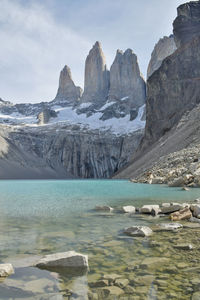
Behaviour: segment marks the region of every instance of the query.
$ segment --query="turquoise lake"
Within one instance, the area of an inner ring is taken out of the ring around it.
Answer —
[[[0,181],[0,210],[1,214],[0,223],[0,257],[1,263],[10,262],[15,266],[15,273],[0,283],[0,299],[137,299],[191,299],[192,295],[199,290],[195,284],[195,280],[199,277],[200,269],[197,268],[200,261],[200,254],[197,248],[190,252],[175,250],[174,245],[187,241],[194,244],[200,237],[200,228],[184,229],[177,233],[157,233],[148,238],[129,238],[122,235],[123,228],[133,225],[143,225],[152,226],[160,222],[169,222],[168,217],[160,218],[138,215],[130,216],[118,213],[109,214],[96,212],[94,209],[96,205],[108,205],[118,209],[124,205],[132,205],[139,207],[145,204],[160,204],[164,202],[191,202],[195,199],[200,197],[200,189],[191,189],[188,193],[180,188],[169,188],[163,185],[155,185],[135,184],[125,180],[30,180],[8,181]],[[31,267],[38,257],[52,253],[69,251],[74,250],[88,255],[90,268],[87,274],[54,273]],[[123,287],[124,295],[118,296],[100,296],[98,287],[93,288],[92,284],[100,279],[104,274],[116,273],[129,281],[128,287]],[[167,266],[161,265],[144,268],[143,260],[149,257],[164,257],[169,260]],[[184,273],[183,265],[187,269],[193,269],[192,274]]]

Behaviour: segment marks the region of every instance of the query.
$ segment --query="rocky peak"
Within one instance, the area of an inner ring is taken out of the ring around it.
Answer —
[[[158,42],[155,46],[153,52],[152,52],[150,61],[148,66],[147,75],[147,80],[161,65],[163,60],[170,55],[176,50],[176,44],[175,44],[173,35],[168,36],[170,37],[165,36],[161,39]]]
[[[178,15],[173,24],[175,40],[177,47],[179,47],[190,41],[194,37],[200,35],[200,1],[193,1],[189,2],[179,6],[177,10],[178,14]]]
[[[85,67],[85,71],[84,92],[82,98],[82,102],[98,102],[102,100],[104,101],[108,94],[109,84],[109,71],[107,71],[106,62],[105,57],[100,44],[99,42],[96,42],[92,49],[90,51],[86,59]]]
[[[120,50],[117,50],[116,56],[110,70],[110,81],[109,100],[112,101],[124,99],[123,100],[129,99],[130,105],[132,107],[137,108],[145,103],[146,91],[145,82],[140,73],[139,66],[138,67],[137,57],[131,49],[128,49],[124,52]]]
[[[73,104],[81,97],[82,91],[80,87],[75,86],[74,82],[73,82],[70,68],[69,68],[66,64],[61,72],[60,71],[59,85],[56,97],[55,99],[69,102]]]

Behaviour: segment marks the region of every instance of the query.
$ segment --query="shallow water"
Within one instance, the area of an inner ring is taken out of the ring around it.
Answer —
[[[125,227],[133,225],[144,225],[153,226],[157,223],[169,221],[165,218],[158,218],[136,215],[132,217],[120,213],[108,214],[97,213],[92,209],[97,205],[109,205],[115,207],[131,204],[137,206],[166,202],[190,202],[200,196],[200,189],[193,189],[189,192],[183,191],[179,188],[169,188],[165,186],[137,184],[122,180],[88,180],[34,181],[0,181],[0,209],[1,213],[0,224],[0,257],[1,263],[10,262],[15,266],[15,273],[0,284],[0,299],[87,299],[88,292],[91,300],[96,298],[99,292],[99,299],[190,299],[194,293],[200,291],[200,280],[198,281],[200,270],[200,251],[198,247],[200,236],[200,228],[189,229],[185,228],[177,233],[154,233],[150,238],[127,238],[120,231]],[[89,255],[90,271],[86,274],[78,276],[66,272],[53,273],[28,266],[32,265],[38,256],[58,252],[68,251],[73,250]],[[102,276],[111,273],[117,273],[124,279],[128,279],[128,285],[123,287],[124,296],[119,297],[102,295],[96,287],[91,287]],[[173,247],[183,242],[192,243],[196,248],[190,251],[178,250]],[[144,260],[149,257],[156,262],[147,265]],[[164,260],[156,263],[158,257],[164,258]]]

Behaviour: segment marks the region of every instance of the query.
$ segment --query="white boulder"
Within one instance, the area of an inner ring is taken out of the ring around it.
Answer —
[[[0,277],[6,277],[14,273],[14,270],[12,264],[8,263],[4,263],[6,264],[0,264]]]
[[[126,213],[135,213],[136,210],[134,206],[123,206],[122,209],[123,212]]]

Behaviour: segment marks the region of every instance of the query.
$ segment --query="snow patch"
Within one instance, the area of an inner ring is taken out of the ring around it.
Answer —
[[[106,109],[108,107],[116,103],[117,102],[111,101],[113,102],[107,102],[104,106],[100,108],[101,111]]]
[[[125,96],[127,97],[124,97],[119,100],[124,101],[130,98],[129,97],[129,96]]]

